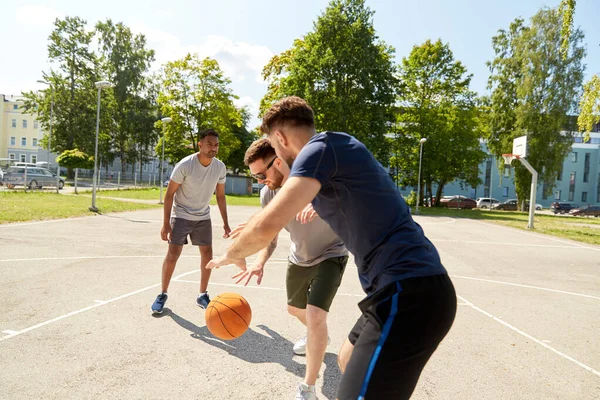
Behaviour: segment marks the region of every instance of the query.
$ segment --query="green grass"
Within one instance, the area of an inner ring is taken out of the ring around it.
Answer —
[[[143,189],[106,190],[101,190],[97,192],[98,196],[145,200],[158,200],[160,195],[159,188],[145,188]],[[260,200],[258,194],[254,195],[226,195],[227,205],[260,206]],[[216,205],[216,200],[214,194],[210,204]],[[166,188],[163,188],[163,198],[166,192]]]
[[[536,214],[534,218],[534,228],[533,232],[542,233],[595,245],[600,245],[600,218],[588,217],[577,217]],[[445,216],[455,218],[464,218],[482,220],[516,228],[527,230],[528,218],[528,213],[509,211],[487,211],[478,209],[470,210],[458,210],[452,209],[419,207],[420,215],[437,216]]]
[[[45,220],[94,215],[95,214],[87,209],[91,204],[91,196],[64,195],[55,193],[37,192],[9,191],[0,193],[0,224],[37,220]],[[96,204],[101,213],[117,212],[157,208],[162,205],[145,204],[98,198]]]

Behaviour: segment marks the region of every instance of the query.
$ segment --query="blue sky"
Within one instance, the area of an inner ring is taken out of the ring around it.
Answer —
[[[47,60],[47,40],[54,18],[69,15],[83,17],[92,26],[96,21],[108,18],[123,22],[134,30],[147,36],[149,47],[156,51],[155,69],[164,62],[179,58],[191,51],[216,58],[233,82],[232,89],[240,97],[238,104],[248,105],[254,114],[266,88],[260,77],[261,69],[271,56],[289,48],[294,40],[310,31],[315,20],[328,4],[327,0],[282,1],[268,0],[174,0],[170,1],[106,0],[98,2],[62,0],[35,2],[18,0],[0,2],[0,21],[3,28],[3,39],[0,43],[0,94],[19,94],[23,90],[34,90],[40,88],[36,81],[41,78],[41,71],[50,69]],[[374,23],[378,36],[396,49],[397,62],[407,56],[413,46],[431,38],[449,43],[456,59],[462,61],[473,75],[472,89],[484,95],[488,71],[484,63],[492,58],[491,37],[517,17],[528,19],[544,6],[555,7],[561,0],[412,0],[367,0],[367,5],[375,12]],[[592,73],[600,74],[600,0],[578,0],[574,23],[583,29],[586,36],[587,56],[586,80]],[[252,127],[259,122],[253,119]]]

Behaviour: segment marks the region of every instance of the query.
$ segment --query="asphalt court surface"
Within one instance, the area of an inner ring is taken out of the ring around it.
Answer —
[[[292,399],[304,373],[305,359],[292,353],[293,343],[305,334],[302,325],[286,313],[285,270],[290,236],[282,231],[277,249],[266,269],[262,285],[236,286],[230,278],[237,271],[231,266],[214,271],[208,291],[213,296],[230,290],[244,295],[252,307],[253,317],[249,331],[234,341],[218,341],[206,330],[203,311],[194,304],[199,284],[199,250],[187,245],[175,271],[165,312],[159,318],[151,316],[150,307],[160,288],[160,272],[167,245],[158,237],[163,218],[161,209],[53,221],[0,225],[0,281],[3,285],[3,311],[0,317],[0,399],[79,399],[83,398],[160,399]],[[415,216],[439,251],[457,289],[459,308],[454,326],[423,372],[413,399],[600,399],[600,247],[466,219]],[[331,340],[317,385],[319,399],[334,399],[340,376],[336,363],[337,351],[360,313],[356,304],[363,296],[351,257],[344,279],[331,308],[329,326]],[[231,242],[222,238],[222,225],[217,207],[212,207],[214,254],[220,255]],[[247,220],[259,208],[234,206],[228,208],[231,227]]]

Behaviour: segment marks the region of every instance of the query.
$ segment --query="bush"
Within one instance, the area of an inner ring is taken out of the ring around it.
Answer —
[[[417,199],[417,195],[415,191],[411,191],[405,200],[408,206],[412,206],[410,207],[416,206]]]

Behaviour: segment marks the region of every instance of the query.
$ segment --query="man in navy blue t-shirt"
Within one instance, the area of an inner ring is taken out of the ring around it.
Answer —
[[[326,221],[354,255],[360,280],[367,297],[358,304],[362,313],[341,349],[338,360],[343,376],[338,391],[338,399],[409,399],[424,366],[452,325],[456,311],[456,293],[434,246],[425,236],[420,226],[414,222],[407,206],[387,173],[363,144],[348,134],[333,132],[315,133],[313,110],[305,101],[297,97],[287,97],[274,104],[264,116],[261,130],[267,134],[278,156],[291,166],[290,177],[272,202],[252,219],[226,254],[210,262],[208,269],[233,263],[246,270],[245,258],[265,247],[289,221],[310,202],[321,218]]]

